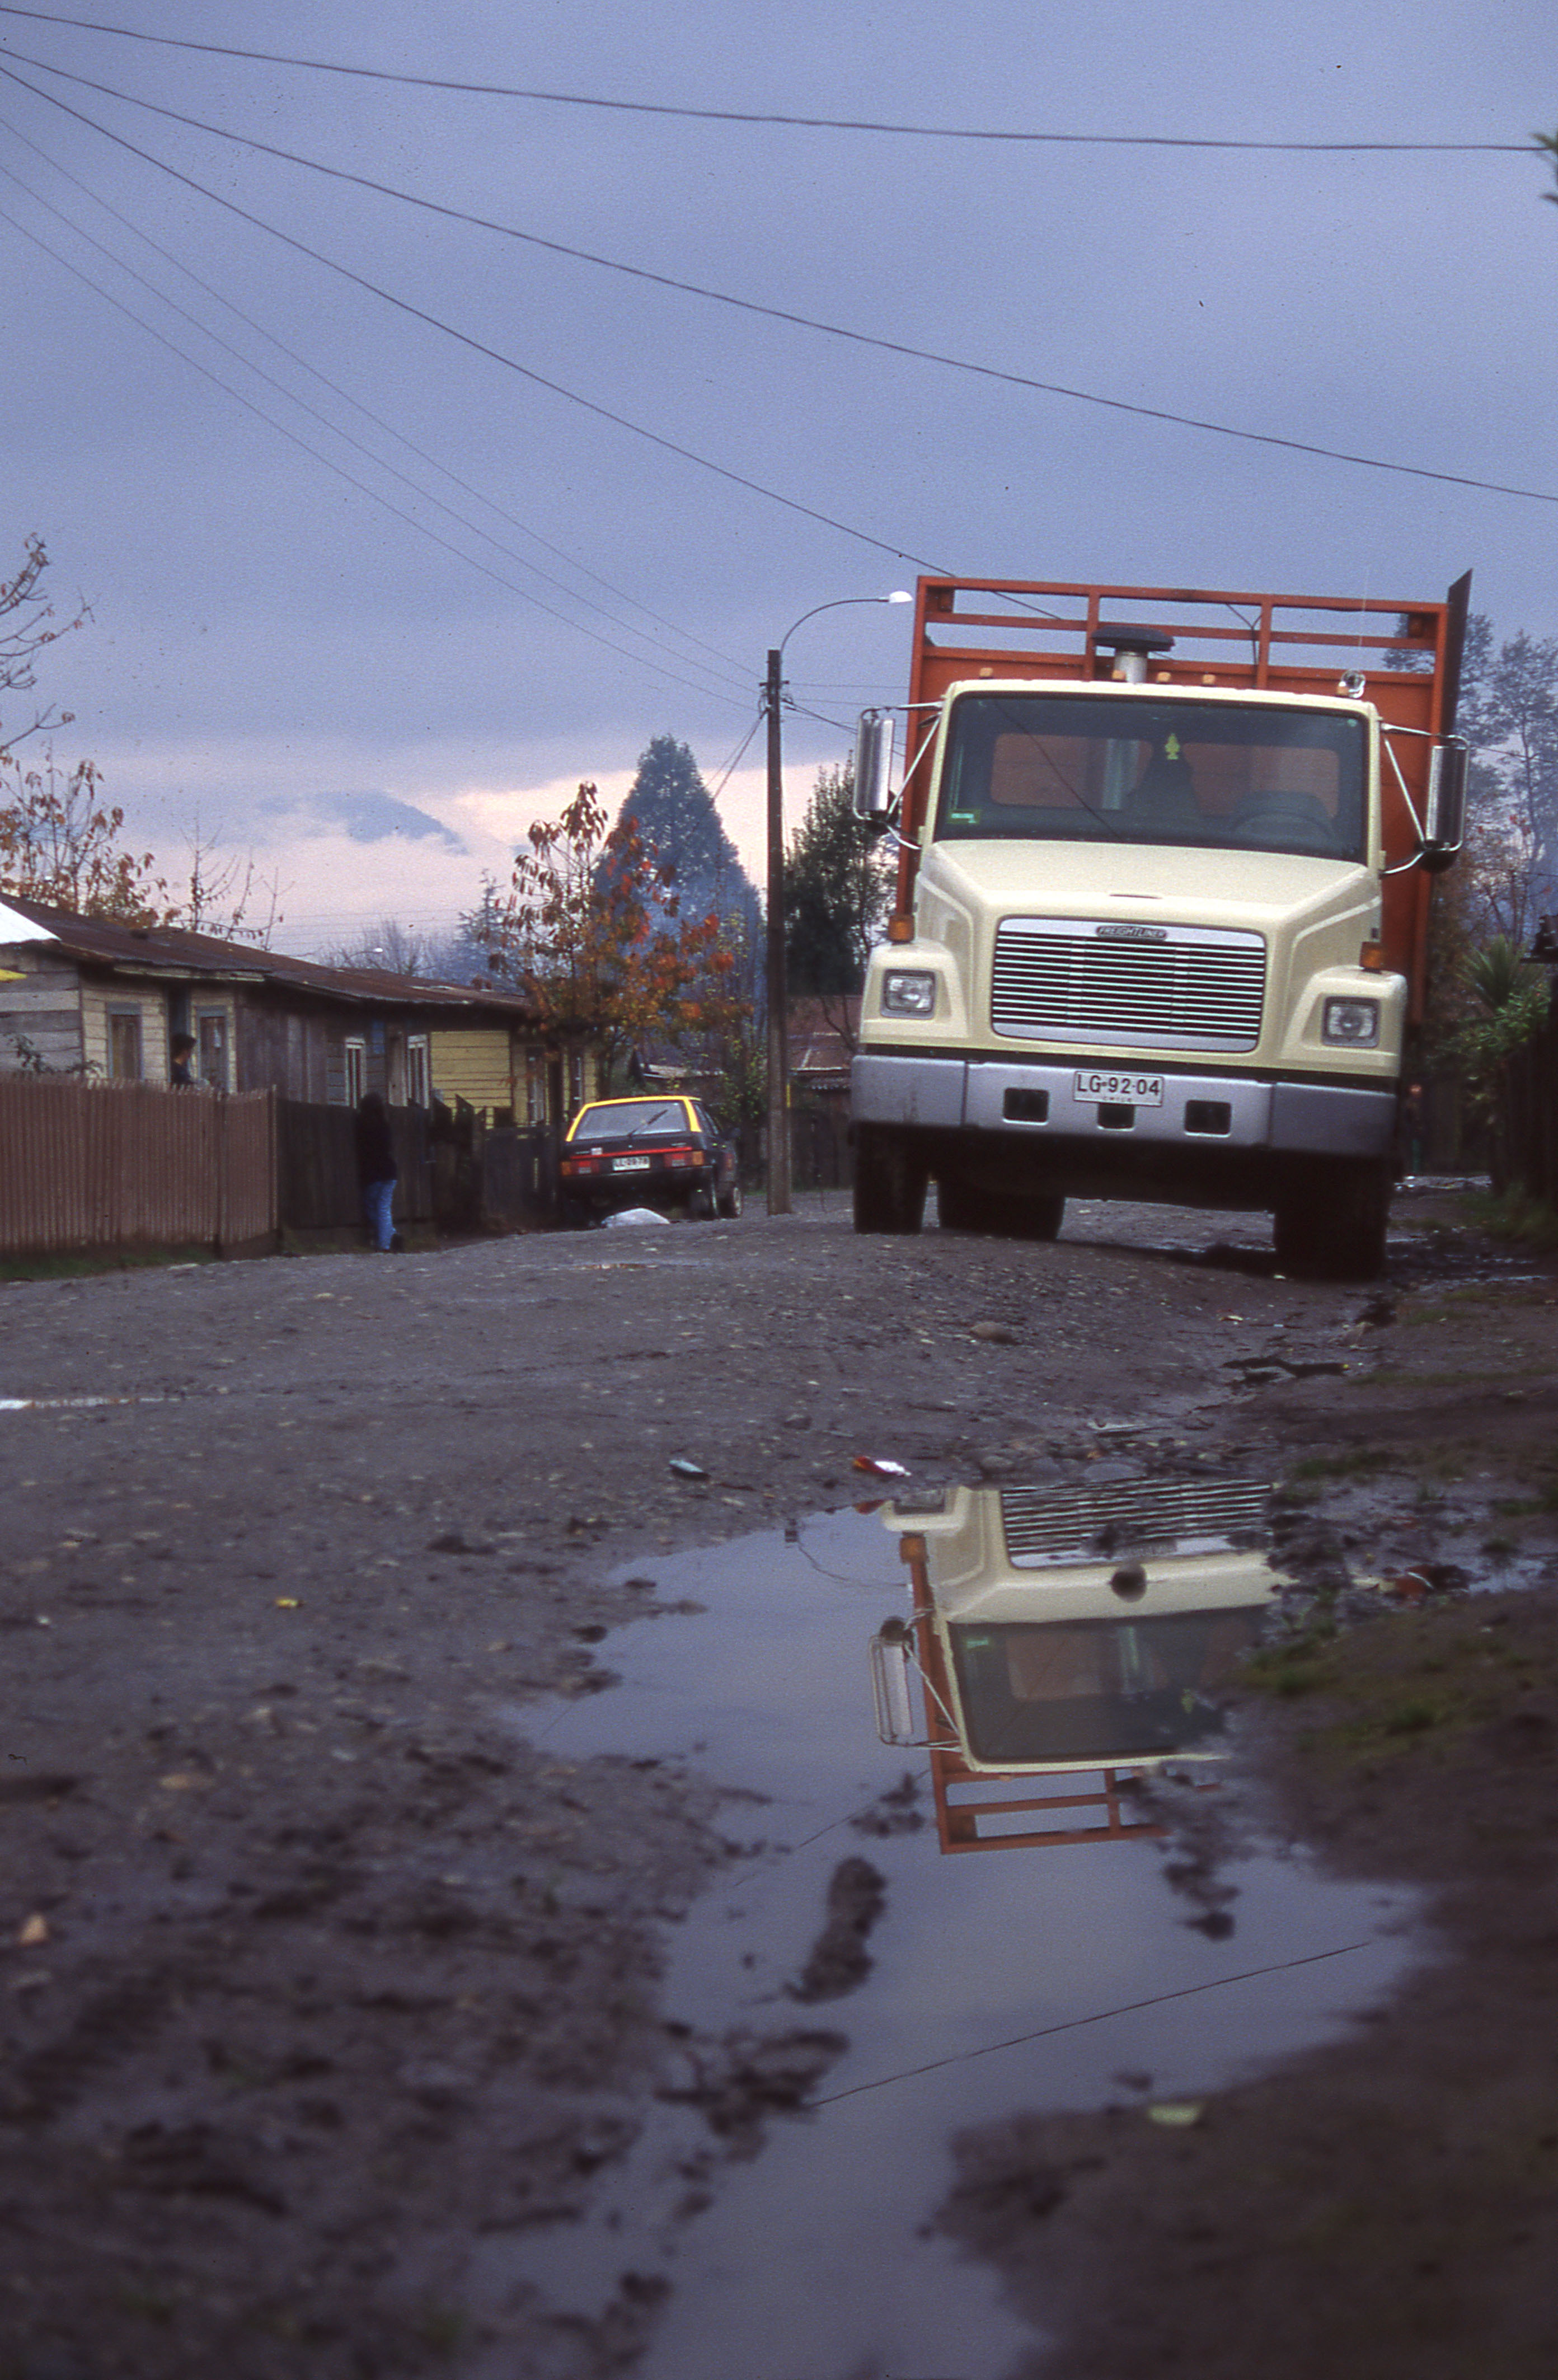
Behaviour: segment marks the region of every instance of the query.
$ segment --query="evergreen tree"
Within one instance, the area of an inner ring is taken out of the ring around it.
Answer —
[[[857,991],[863,987],[867,961],[891,899],[891,880],[881,840],[854,814],[852,763],[819,770],[809,810],[791,840],[786,861],[785,905],[788,989],[792,996],[836,996]]]
[[[1479,941],[1491,930],[1519,940],[1533,928],[1537,916],[1558,906],[1558,639],[1535,639],[1523,631],[1496,647],[1488,617],[1475,613],[1467,624],[1458,722],[1473,751],[1469,783],[1471,877],[1487,902],[1488,914]]]
[[[654,737],[641,757],[637,773],[618,818],[618,827],[631,826],[660,868],[668,872],[682,917],[714,917],[755,931],[761,912],[759,898],[720,820],[690,747],[667,734]]]

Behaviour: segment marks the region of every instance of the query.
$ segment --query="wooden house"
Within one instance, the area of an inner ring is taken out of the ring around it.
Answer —
[[[179,929],[135,927],[8,896],[0,900],[0,1067],[169,1084],[175,1037],[192,1037],[194,1076],[214,1091],[274,1088],[288,1099],[352,1107],[370,1088],[398,1107],[463,1102],[490,1122],[558,1127],[599,1080],[596,1052],[549,1045],[516,993],[317,963]]]

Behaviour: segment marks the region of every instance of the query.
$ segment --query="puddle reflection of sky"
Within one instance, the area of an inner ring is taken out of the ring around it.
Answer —
[[[936,2373],[956,2380],[998,2380],[1034,2338],[1002,2305],[992,2276],[919,2233],[951,2182],[950,2135],[1025,2109],[1090,2107],[1133,2096],[1117,2076],[1150,2074],[1152,2097],[1189,2097],[1335,2034],[1350,2013],[1383,1999],[1409,1961],[1409,1896],[1324,1880],[1303,1855],[1254,1852],[1228,1862],[1221,1880],[1238,1888],[1231,1938],[1208,1939],[1163,1880],[1161,1846],[1138,1840],[941,1855],[922,1752],[882,1747],[873,1730],[867,1644],[884,1618],[907,1609],[896,1536],[877,1516],[841,1513],[805,1524],[798,1546],[774,1533],[657,1564],[659,1594],[708,1607],[619,1630],[602,1650],[622,1685],[561,1708],[514,1710],[514,1724],[565,1756],[658,1757],[766,1798],[729,1805],[726,1832],[762,1848],[714,1884],[670,1941],[665,2010],[707,2034],[827,2027],[850,2036],[803,2119],[775,2119],[756,2158],[718,2174],[713,2206],[674,2238],[675,2162],[699,2143],[701,2119],[681,2107],[656,2116],[587,2232],[537,2234],[509,2271],[535,2280],[557,2307],[598,2313],[625,2270],[667,2272],[674,2290],[641,2380],[851,2380]],[[788,1994],[820,1928],[828,1879],[846,1855],[866,1857],[887,1880],[886,1910],[870,1936],[873,1973],[847,1998],[803,2006]],[[911,1770],[920,1780],[920,1830],[878,1837],[851,1826]]]

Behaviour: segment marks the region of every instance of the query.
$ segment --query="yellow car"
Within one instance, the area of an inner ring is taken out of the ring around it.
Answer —
[[[563,1143],[560,1163],[560,1214],[564,1226],[577,1227],[627,1208],[644,1206],[663,1212],[681,1211],[692,1219],[740,1216],[743,1202],[736,1154],[700,1101],[678,1092],[590,1101],[575,1115]]]

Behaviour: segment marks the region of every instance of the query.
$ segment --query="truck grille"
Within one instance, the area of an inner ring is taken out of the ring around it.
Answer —
[[[996,1032],[1020,1037],[1112,1045],[1232,1050],[1253,1048],[1261,1036],[1266,950],[1260,935],[1243,931],[1171,927],[1128,929],[1113,924],[1018,917],[1004,920],[997,931],[992,986],[992,1025]]]
[[[1008,1560],[1015,1568],[1036,1568],[1155,1549],[1171,1553],[1190,1541],[1213,1540],[1247,1546],[1266,1536],[1265,1508],[1271,1490],[1265,1483],[1243,1481],[1187,1481],[1177,1483],[1131,1482],[1093,1489],[1021,1488],[1001,1491],[1001,1511]]]

